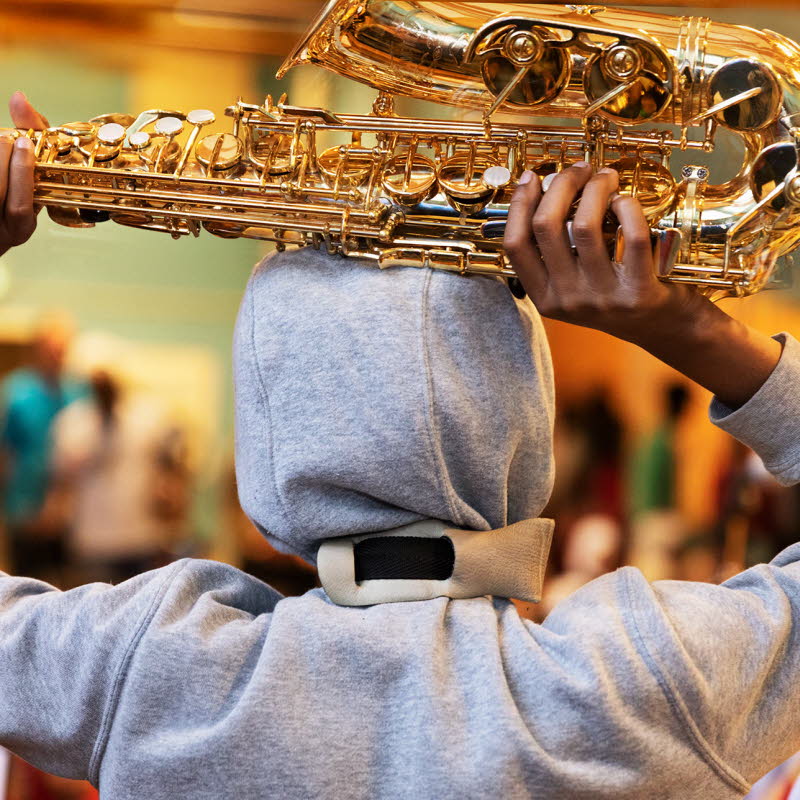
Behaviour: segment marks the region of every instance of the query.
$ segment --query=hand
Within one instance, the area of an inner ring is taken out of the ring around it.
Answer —
[[[22,244],[28,240],[35,230],[37,210],[34,206],[34,162],[33,143],[28,137],[21,137],[15,140],[8,136],[0,136],[0,232],[0,256],[12,247]],[[47,120],[32,107],[22,92],[15,92],[10,99],[9,106],[14,127],[28,129],[41,129],[49,127]]]
[[[511,201],[504,244],[511,263],[528,294],[543,316],[601,330],[620,338],[636,341],[650,334],[660,319],[670,320],[685,307],[711,303],[688,286],[664,283],[655,276],[648,223],[637,200],[617,193],[618,173],[608,168],[593,174],[590,165],[582,162],[566,169],[555,177],[547,192],[543,192],[539,179],[531,172],[524,172]],[[603,220],[610,206],[618,219],[625,238],[625,252],[622,264],[610,260],[603,234]],[[581,190],[582,194],[575,214],[572,228],[575,250],[571,248],[566,229],[567,218]]]
[[[617,194],[618,174],[607,168],[593,175],[590,164],[576,164],[558,174],[545,194],[536,175],[524,172],[511,201],[504,243],[509,259],[530,298],[543,316],[594,328],[635,343],[715,394],[732,409],[745,403],[769,377],[781,355],[781,344],[733,319],[692,287],[659,281],[654,272],[649,227],[638,200]],[[609,206],[618,218],[625,238],[625,253],[621,265],[610,260],[602,233],[602,222]],[[567,216],[580,190],[582,194],[572,225],[576,253],[572,251],[566,229]]]

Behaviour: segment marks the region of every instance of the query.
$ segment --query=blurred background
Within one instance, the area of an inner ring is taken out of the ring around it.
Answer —
[[[0,533],[0,569],[41,577],[65,588],[90,580],[118,580],[184,555],[218,558],[242,567],[289,593],[304,591],[315,583],[314,572],[297,560],[271,551],[242,515],[237,503],[233,470],[230,341],[239,298],[252,266],[269,251],[265,244],[204,236],[179,240],[109,224],[82,231],[59,227],[42,214],[35,238],[0,259],[0,360],[3,506]],[[640,567],[648,577],[718,581],[752,563],[767,559],[798,537],[800,493],[774,483],[756,457],[710,425],[707,418],[708,395],[638,349],[595,332],[548,321],[557,385],[557,483],[549,512],[558,522],[553,564],[544,602],[538,607],[520,606],[521,613],[538,620],[561,598],[600,573],[626,563]],[[359,113],[369,111],[375,91],[313,67],[300,67],[278,82],[274,71],[322,5],[318,1],[220,0],[5,0],[0,7],[0,97],[20,88],[54,125],[116,111],[209,108],[217,113],[216,129],[227,129],[223,109],[238,98],[257,103],[286,91],[293,103]],[[800,41],[800,16],[794,0],[767,0],[758,9],[723,0],[683,12],[776,31]],[[765,332],[800,331],[800,288],[724,302],[727,311]],[[17,763],[12,770],[10,796],[16,800],[94,796],[86,784],[57,780]],[[724,138],[710,160],[713,181],[725,179],[742,159],[734,141]],[[800,767],[788,765],[760,787],[758,797],[782,797]],[[420,103],[399,103],[399,113],[431,114]]]

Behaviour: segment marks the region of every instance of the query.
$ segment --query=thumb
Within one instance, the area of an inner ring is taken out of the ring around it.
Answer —
[[[49,127],[49,123],[42,115],[37,112],[29,102],[23,92],[17,90],[11,97],[9,103],[9,108],[14,125],[19,128],[26,128],[40,129]]]

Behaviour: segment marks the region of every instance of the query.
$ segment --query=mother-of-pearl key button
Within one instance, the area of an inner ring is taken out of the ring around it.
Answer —
[[[215,116],[212,111],[205,109],[197,109],[190,111],[187,115],[187,121],[193,125],[202,125],[209,124],[215,121]]]
[[[495,188],[499,188],[507,185],[511,177],[511,172],[507,167],[500,165],[495,165],[487,168],[483,174],[483,180],[486,185]]]
[[[107,123],[100,127],[97,133],[97,140],[102,144],[108,146],[115,146],[119,144],[124,140],[126,131],[124,127],[117,123]]]
[[[139,131],[130,135],[128,141],[131,148],[135,150],[142,150],[148,147],[151,139],[150,134],[145,131]]]
[[[558,173],[550,173],[542,178],[541,183],[543,193],[546,192],[549,188]]]
[[[169,137],[177,136],[183,129],[183,121],[175,117],[163,117],[157,120],[154,127],[156,132],[162,135]]]

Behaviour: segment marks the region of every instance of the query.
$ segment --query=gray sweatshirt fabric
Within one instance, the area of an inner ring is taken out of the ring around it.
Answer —
[[[521,619],[509,600],[487,597],[346,607],[335,606],[320,589],[286,600],[252,577],[224,564],[188,559],[116,586],[90,585],[65,593],[26,578],[0,577],[0,743],[44,769],[99,784],[102,798],[480,798],[709,800],[742,797],[753,780],[800,748],[797,677],[800,668],[800,544],[719,586],[673,582],[647,583],[637,569],[625,568],[590,583],[559,605],[540,626]],[[329,536],[391,528],[429,515],[482,529],[538,512],[550,488],[551,385],[546,347],[534,309],[511,299],[502,285],[420,270],[380,273],[305,252],[272,260],[256,273],[242,306],[236,337],[237,465],[242,500],[258,524],[283,547],[312,557],[316,543]],[[715,422],[759,449],[784,482],[800,481],[800,345],[786,336],[781,363],[759,393],[735,413],[714,405]],[[370,275],[373,300],[383,303],[373,315],[357,299]],[[429,360],[410,346],[428,322]],[[494,369],[511,371],[507,395]],[[535,400],[513,395],[539,382]],[[330,307],[320,286],[342,293]],[[295,302],[300,323],[278,309]],[[328,319],[343,303],[346,312],[336,325]],[[459,383],[460,370],[485,384]],[[377,277],[394,282],[385,295]]]

